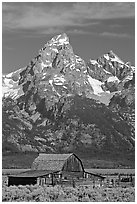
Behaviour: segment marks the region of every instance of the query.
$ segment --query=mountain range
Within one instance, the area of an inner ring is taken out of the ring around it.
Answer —
[[[102,152],[126,154],[134,154],[135,142],[135,67],[129,62],[123,62],[112,50],[95,60],[90,58],[87,63],[77,55],[74,54],[72,46],[70,45],[68,36],[64,33],[54,37],[46,43],[35,58],[31,60],[27,66],[11,73],[2,76],[3,87],[2,112],[2,124],[3,152],[10,152],[19,151],[24,152],[26,151],[63,153],[64,152],[83,152],[83,154],[92,154],[92,152]]]

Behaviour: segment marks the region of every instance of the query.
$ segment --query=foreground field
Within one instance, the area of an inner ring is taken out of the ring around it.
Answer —
[[[34,186],[30,185],[22,186],[12,186],[8,187],[5,185],[3,186],[2,195],[2,201],[7,202],[17,202],[26,201],[41,202],[45,201],[46,202],[68,202],[66,201],[75,202],[94,202],[92,201],[99,202],[134,202],[135,200],[135,191],[134,187],[124,188],[120,187],[114,188],[106,188],[102,187],[98,188],[93,188],[90,186],[80,186],[75,188],[71,187],[63,187],[59,186],[51,187],[34,185]]]

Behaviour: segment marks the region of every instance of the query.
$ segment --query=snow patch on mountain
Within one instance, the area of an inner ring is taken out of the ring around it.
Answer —
[[[108,78],[107,81],[108,82],[113,82],[117,81],[119,84],[120,80],[115,76],[112,76]]]
[[[110,72],[104,69],[102,70],[107,74],[112,75]]]
[[[20,97],[20,96],[24,94],[23,90],[22,89],[22,85],[18,85],[18,82],[14,82],[13,80],[8,78],[4,78],[3,81],[2,95],[6,97],[10,96],[11,97],[14,99],[16,99]]]
[[[95,79],[88,75],[88,80],[94,91],[94,94],[98,95],[99,94],[103,92],[104,92],[102,88],[101,89],[101,85],[104,84],[98,80]]]
[[[60,76],[55,75],[53,79],[53,83],[56,85],[63,85],[66,80],[65,80],[63,76],[64,75]]]
[[[109,59],[109,58],[108,54],[104,54],[104,56],[108,61]]]
[[[15,99],[19,97],[23,94],[24,94],[22,89],[22,85],[18,85],[18,84],[20,77],[20,73],[26,68],[24,67],[25,68],[20,68],[20,69],[15,71],[8,74],[3,74],[2,77],[2,95],[6,97],[10,96]]]
[[[94,65],[98,64],[99,63],[95,60],[91,60],[90,58],[90,63]]]
[[[23,89],[22,91],[22,86],[18,87],[14,88],[16,87],[13,88],[15,89],[7,87],[3,87],[3,88],[2,92],[3,96],[7,97],[11,97],[12,99],[16,99],[20,97],[20,96],[24,94]]]

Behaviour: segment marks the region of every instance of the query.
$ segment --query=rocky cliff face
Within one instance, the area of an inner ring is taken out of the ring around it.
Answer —
[[[119,91],[120,91],[125,88],[124,86],[128,81],[132,80],[134,76],[135,70],[134,66],[131,66],[131,64],[129,62],[125,63],[112,51],[108,52],[110,53],[105,54],[97,59],[98,60],[91,60],[87,63],[88,71],[91,77],[92,77],[102,82],[104,82],[102,85],[103,88],[105,92],[105,90],[109,90],[110,92]]]
[[[103,55],[96,60],[91,60],[87,63],[87,67],[89,75],[98,80],[102,82],[103,82],[101,87],[104,91],[108,91],[112,94],[113,94],[112,98],[108,98],[110,99],[107,105],[108,105],[110,109],[114,112],[118,112],[119,113],[121,117],[123,117],[125,121],[129,122],[133,127],[134,129],[135,123],[135,68],[133,65],[132,67],[130,62],[123,62],[112,50],[108,53]]]
[[[41,49],[36,57],[32,60],[28,66],[11,73],[3,76],[3,151],[37,151],[56,152],[83,151],[90,151],[94,150],[101,151],[118,151],[125,152],[134,151],[134,126],[133,122],[134,114],[134,67],[129,63],[125,63],[121,60],[111,51],[96,60],[91,60],[87,63],[74,53],[66,34],[62,34],[54,37]]]

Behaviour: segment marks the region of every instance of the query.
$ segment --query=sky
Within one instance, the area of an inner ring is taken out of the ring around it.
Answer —
[[[96,59],[102,55],[109,52],[111,50],[119,56],[124,62],[130,61],[133,66],[135,63],[135,2],[3,2],[2,5],[2,70],[3,74],[9,73],[23,67],[27,66],[34,57],[38,55],[38,51],[45,45],[48,40],[57,35],[65,32],[69,36],[70,43],[73,48],[75,54],[79,56],[86,61],[90,59]]]

